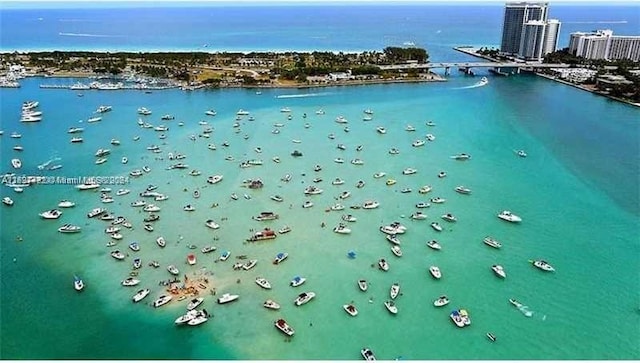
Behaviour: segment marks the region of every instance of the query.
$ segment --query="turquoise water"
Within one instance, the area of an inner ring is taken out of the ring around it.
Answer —
[[[153,291],[144,303],[134,305],[129,301],[136,289],[119,285],[130,271],[132,256],[120,263],[109,257],[105,222],[86,219],[86,212],[102,204],[97,192],[80,192],[68,185],[36,185],[19,194],[4,186],[1,194],[15,199],[14,207],[0,207],[1,245],[1,358],[359,359],[359,349],[369,346],[382,359],[639,359],[639,267],[640,263],[638,174],[640,150],[637,109],[536,77],[491,78],[487,86],[471,88],[475,79],[454,77],[447,83],[328,88],[305,90],[217,90],[186,93],[175,90],[146,93],[132,91],[88,92],[81,99],[72,91],[38,89],[44,79],[27,79],[21,89],[1,89],[1,170],[10,171],[10,158],[21,157],[25,175],[38,174],[37,165],[57,156],[64,167],[47,175],[65,176],[122,175],[148,164],[153,171],[124,185],[133,192],[103,206],[135,224],[118,246],[122,251],[134,239],[141,243],[141,285]],[[215,317],[199,328],[177,328],[172,321],[183,312],[186,302],[174,302],[157,310],[147,305],[163,292],[157,282],[170,277],[165,267],[173,263],[190,276],[207,274],[218,291],[240,294],[236,303],[219,306],[211,296],[203,304]],[[128,206],[149,183],[171,198],[159,203],[161,219],[152,234],[142,230],[142,213]],[[358,217],[349,236],[332,233],[342,213],[325,211],[345,189],[353,195],[341,203],[348,207],[374,198],[382,206],[373,210],[344,210]],[[395,258],[378,227],[397,220],[409,227],[401,238],[404,257]],[[100,104],[114,107],[99,123],[83,124],[84,144],[70,144],[66,130],[91,116]],[[251,230],[288,224],[293,231],[270,242],[244,244]],[[39,101],[45,118],[38,124],[19,124],[20,103],[31,98]],[[137,107],[152,109],[148,122],[170,126],[165,140],[158,139],[159,132],[137,127]],[[55,207],[60,199],[72,199],[77,205],[56,221],[40,220],[38,213]],[[400,282],[403,295],[397,298],[398,316],[391,316],[382,305],[393,282]],[[217,246],[218,251],[206,256],[197,251],[198,263],[190,268],[185,262],[189,244]],[[447,316],[453,308],[467,308],[473,324],[464,330],[455,327]],[[415,203],[439,196],[448,200],[424,210],[428,220],[411,221]],[[165,170],[167,152],[184,153],[189,170]],[[260,260],[252,271],[234,271],[231,267],[241,253]],[[290,342],[271,325],[282,316],[297,330]],[[520,225],[511,225],[496,218],[496,213],[508,208],[524,218]],[[317,297],[307,305],[295,307],[292,300],[302,291],[316,291]],[[550,274],[531,267],[529,259],[547,259],[557,270]],[[93,153],[100,147],[113,150],[107,163],[95,166]],[[232,126],[239,108],[249,110],[256,121],[241,120],[238,134]],[[188,139],[202,131],[198,121],[206,119],[214,129],[211,138]],[[64,223],[80,224],[82,233],[63,236],[55,230]],[[271,210],[281,215],[276,222],[256,222],[249,217]],[[322,195],[305,197],[302,190],[319,176]],[[266,186],[259,191],[242,188],[242,180],[261,177]],[[527,317],[507,302],[510,297],[523,302],[534,315]],[[504,281],[493,276],[490,265],[501,263],[509,274]],[[503,242],[502,250],[491,249],[481,242],[488,234]],[[82,276],[87,286],[80,295],[72,289],[73,274]],[[412,141],[433,133],[437,139],[420,148],[411,147]],[[434,308],[432,301],[444,293],[453,301],[445,308]],[[253,281],[256,276],[265,276],[275,287],[263,291]],[[269,297],[283,305],[277,313],[260,306]],[[430,278],[428,266],[437,264],[444,273],[440,281]],[[382,256],[392,265],[388,273],[371,266]],[[280,251],[289,252],[289,259],[277,267],[270,261]],[[341,308],[352,300],[360,313],[352,319]],[[263,159],[264,165],[239,169],[240,160]],[[307,282],[296,289],[287,285],[294,275],[306,276]],[[443,246],[442,252],[430,250],[424,242],[436,238]],[[358,290],[356,280],[366,278],[371,284],[366,294]],[[472,195],[459,195],[452,190],[459,184],[473,189]],[[220,250],[233,251],[227,262],[214,262]],[[340,114],[349,119],[349,132],[333,120]],[[207,175],[224,174],[220,184],[207,185]],[[216,232],[203,225],[211,217],[222,225]],[[161,250],[153,241],[161,234],[167,239],[168,247]],[[451,225],[439,218],[450,211],[459,221]],[[473,156],[464,163],[449,156],[464,152]],[[161,146],[163,153],[154,155],[145,148],[153,143]],[[373,121],[361,121],[366,107],[374,111]],[[428,225],[437,220],[446,230],[437,234]],[[499,338],[493,345],[483,336],[489,330]],[[432,184],[433,192],[421,196],[416,190]],[[526,149],[528,158],[518,158],[512,150]],[[166,112],[177,116],[175,121],[159,121]],[[416,175],[401,175],[406,167],[419,169]],[[285,197],[281,204],[268,199],[273,193]],[[158,270],[145,265],[153,259],[162,263]],[[316,203],[312,209],[300,207],[307,198]],[[346,180],[343,186],[330,185],[336,176]],[[185,213],[181,207],[190,202],[197,210]],[[296,148],[305,154],[299,159],[288,155]],[[200,177],[186,175],[191,168],[203,171]],[[214,118],[203,115],[211,107],[219,112]],[[195,187],[203,193],[198,200],[190,196]],[[12,131],[22,132],[22,140],[8,137]],[[348,162],[356,157],[365,161],[361,167]],[[26,148],[21,154],[11,149],[18,143]],[[388,155],[390,147],[399,147],[400,155]],[[377,171],[386,171],[386,178],[373,179]],[[293,176],[288,184],[279,180],[286,173]],[[387,177],[398,180],[394,186],[385,186]],[[377,125],[388,129],[384,136],[375,131]],[[291,107],[292,121],[280,108]],[[416,127],[416,133],[403,130],[408,123]],[[110,139],[118,138],[123,145],[111,146]],[[274,135],[274,123],[286,124]],[[346,256],[350,249],[358,254],[354,260]],[[367,182],[363,189],[354,187],[359,180]],[[320,107],[327,112],[322,117],[314,113]],[[347,145],[345,152],[336,148],[338,142]],[[207,148],[208,142],[217,144],[215,152]],[[345,164],[332,162],[341,156]],[[447,178],[436,177],[444,169]],[[127,155],[129,164],[119,163]]]

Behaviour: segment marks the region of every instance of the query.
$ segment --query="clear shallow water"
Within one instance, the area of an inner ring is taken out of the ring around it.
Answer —
[[[99,193],[79,192],[68,186],[36,186],[19,195],[3,186],[2,195],[10,195],[16,202],[12,208],[1,207],[2,358],[78,358],[359,359],[359,349],[369,345],[379,358],[434,359],[625,359],[638,358],[638,291],[628,286],[638,286],[638,142],[637,109],[535,77],[491,78],[488,86],[468,89],[476,80],[454,77],[448,83],[329,88],[318,90],[263,90],[260,96],[249,90],[133,92],[86,92],[81,99],[71,91],[41,90],[36,86],[45,79],[27,79],[19,90],[0,90],[2,103],[0,148],[3,170],[9,170],[14,144],[21,143],[24,173],[37,173],[37,165],[57,155],[64,166],[51,175],[125,175],[131,170],[149,164],[152,172],[125,185],[133,192],[104,207],[131,220],[135,226],[118,245],[123,251],[132,239],[142,244],[140,280],[153,291],[145,304],[133,305],[129,300],[134,291],[118,284],[130,272],[131,257],[119,264],[110,257],[103,222],[87,219],[85,213],[100,204]],[[146,304],[163,292],[157,281],[169,278],[165,266],[174,263],[185,273],[210,273],[218,291],[241,294],[240,301],[223,307],[209,297],[204,306],[216,316],[199,329],[179,329],[171,322],[185,309],[180,302],[155,310]],[[128,206],[150,182],[171,198],[161,203],[161,218],[152,234],[142,230],[142,214]],[[347,210],[359,217],[348,236],[331,233],[342,212],[324,212],[344,189],[353,193],[344,203],[346,207],[374,198],[382,204],[379,210]],[[402,238],[403,258],[394,258],[377,226],[399,220],[410,228]],[[157,132],[138,128],[136,109],[142,105],[154,111],[148,121],[158,125],[162,114],[176,115],[165,140],[159,140]],[[84,144],[71,145],[66,130],[89,116],[102,103],[114,106],[101,123],[85,124]],[[189,268],[184,262],[190,242],[200,247],[210,243],[233,252],[228,262],[213,262],[218,253],[199,255],[198,265]],[[294,230],[270,242],[244,244],[251,228],[278,227],[289,224]],[[42,123],[30,125],[18,123],[20,103],[37,98],[45,115]],[[169,161],[153,159],[172,151],[187,154],[186,163],[204,173],[198,177],[187,176],[187,170],[164,170]],[[78,203],[57,221],[42,221],[37,213],[54,207],[61,198]],[[426,209],[427,221],[409,220],[414,204],[437,195],[448,202]],[[382,305],[393,282],[401,282],[403,295],[396,300],[401,313],[391,317]],[[189,140],[210,107],[219,113],[208,121],[215,130],[210,139]],[[451,308],[467,308],[474,323],[467,329],[456,329],[448,317]],[[272,326],[273,320],[282,316],[298,331],[290,343]],[[252,271],[233,271],[234,256],[244,254],[260,261]],[[508,208],[525,218],[521,225],[506,224],[494,216]],[[526,260],[544,258],[558,269],[553,275],[534,269]],[[325,193],[306,198],[301,191],[318,175]],[[301,291],[316,291],[317,297],[306,306],[294,307],[292,301]],[[84,228],[79,235],[60,235],[55,228],[64,223],[78,223]],[[249,217],[269,209],[281,215],[276,222],[255,222]],[[242,120],[239,134],[233,131],[236,110],[247,109],[257,120]],[[106,164],[95,166],[93,153],[102,146],[113,150]],[[242,180],[258,177],[267,185],[261,190],[249,191],[241,187]],[[72,290],[72,275],[81,274],[88,286],[81,295]],[[507,302],[513,296],[535,313],[529,319]],[[432,132],[437,139],[421,148],[410,147],[412,141]],[[275,286],[271,291],[260,290],[252,280],[261,274]],[[481,242],[487,234],[503,242],[502,250],[492,250]],[[493,276],[489,266],[502,263],[509,277],[503,281]],[[262,158],[264,166],[239,169],[240,159]],[[426,271],[432,263],[442,268],[444,279],[435,282]],[[260,303],[271,297],[283,306],[279,312],[265,310]],[[445,293],[453,302],[443,309],[433,308],[432,301]],[[370,266],[383,256],[392,264],[387,274]],[[361,314],[350,318],[340,306],[353,300]],[[276,267],[269,262],[280,251],[290,252],[289,260]],[[309,280],[296,290],[287,284],[298,273]],[[359,292],[355,282],[364,277],[372,283],[367,293]],[[203,222],[212,217],[223,225],[217,232],[207,229]],[[460,221],[449,225],[438,217],[445,212],[453,212]],[[444,247],[439,253],[427,248],[424,242],[436,238]],[[207,186],[206,175],[224,174],[222,183]],[[153,242],[158,234],[166,237],[169,246],[161,251]],[[333,120],[340,114],[349,119],[349,133]],[[474,191],[466,197],[452,191],[460,183]],[[428,225],[436,219],[447,229],[437,235]],[[473,157],[465,163],[449,157],[464,151]],[[425,183],[434,186],[431,194],[419,195],[416,190]],[[375,110],[373,121],[361,121],[365,107]],[[160,144],[164,154],[146,152],[149,144]],[[145,264],[155,258],[163,267],[154,271]],[[493,345],[483,335],[490,330],[499,337]],[[400,175],[406,166],[419,169],[416,175]],[[518,158],[512,150],[527,149],[528,158]],[[341,187],[329,184],[337,176],[347,181]],[[200,200],[190,197],[194,187],[203,191]],[[276,122],[286,124],[277,135],[271,133]],[[348,163],[357,156],[366,162],[362,167]],[[12,130],[24,134],[20,141],[8,137]],[[269,200],[271,194],[283,195],[283,204]],[[196,212],[181,211],[187,202],[196,206]],[[296,148],[305,154],[299,159],[288,155]],[[300,208],[306,199],[314,200],[314,208]],[[398,156],[386,153],[394,145],[402,151]],[[123,141],[121,146],[108,145],[113,136]],[[279,179],[288,172],[294,177],[288,184]],[[383,184],[388,177],[399,180],[393,187]],[[293,120],[278,110],[291,107]],[[388,131],[382,136],[374,130],[382,124]],[[376,171],[388,172],[385,178],[373,179]],[[403,131],[408,122],[417,128],[416,132]],[[358,179],[367,182],[362,190],[354,187]],[[349,250],[357,251],[357,259],[346,258]],[[449,174],[441,180],[435,175],[443,169]],[[327,111],[325,116],[314,115],[318,107]],[[211,141],[219,147],[213,152],[206,147]],[[348,146],[344,152],[335,148],[339,142]],[[413,193],[399,193],[403,187],[412,187]],[[345,158],[345,164],[333,163],[335,157]],[[236,202],[228,197],[234,192],[241,196]],[[436,127],[424,126],[427,119],[437,123]],[[119,158],[126,155],[130,163],[122,165]],[[51,334],[38,334],[44,324]],[[315,164],[323,165],[320,173],[312,171]],[[287,97],[312,93],[312,97]],[[279,155],[281,164],[270,161]],[[229,154],[237,161],[223,160]],[[220,147],[228,139],[230,148]]]

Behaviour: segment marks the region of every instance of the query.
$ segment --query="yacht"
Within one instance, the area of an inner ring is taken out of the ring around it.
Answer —
[[[279,264],[285,260],[288,256],[288,253],[284,252],[279,252],[275,257],[273,261],[273,264]]]
[[[263,306],[268,309],[276,310],[280,309],[280,304],[279,304],[273,300],[269,299],[263,303]]]
[[[205,222],[205,224],[206,226],[212,229],[216,229],[220,228],[220,225],[215,222],[214,220],[210,219]]]
[[[78,276],[74,276],[74,289],[79,292],[83,290],[85,286],[83,280],[79,277]]]
[[[420,139],[415,141],[412,144],[413,147],[419,147],[425,145],[425,140]]]
[[[449,213],[447,213],[443,215],[442,214],[441,218],[446,221],[451,222],[456,222],[457,220],[457,218],[453,215]]]
[[[252,259],[242,265],[242,268],[245,270],[249,270],[251,269],[257,264],[258,260],[256,259]]]
[[[368,284],[366,280],[365,279],[361,279],[359,280],[358,281],[358,286],[361,291],[367,291],[368,287]]]
[[[401,243],[399,239],[395,233],[393,234],[387,234],[386,237],[387,241],[388,241],[394,245],[398,245],[398,247]],[[393,232],[397,232],[398,230],[394,228],[394,229]],[[393,228],[394,227],[391,227],[389,228]],[[389,227],[388,225],[387,227]]]
[[[127,278],[120,283],[124,286],[135,286],[139,284],[140,282],[140,280],[132,277],[129,277]]]
[[[393,245],[391,248],[392,253],[396,256],[398,257],[402,257],[403,254],[401,249],[399,245]]]
[[[142,300],[149,295],[150,291],[151,290],[147,288],[139,290],[134,296],[133,294],[132,300],[135,304],[136,303]]]
[[[334,232],[340,234],[347,234],[351,233],[351,229],[346,226],[345,224],[341,223],[333,229]]]
[[[399,294],[400,290],[400,286],[399,283],[393,283],[390,289],[390,295],[391,299],[395,299]]]
[[[347,313],[353,317],[357,316],[358,312],[357,308],[352,304],[346,304],[342,306],[344,307],[343,308]]]
[[[405,175],[409,175],[414,174],[418,171],[416,169],[412,168],[407,168],[403,170],[402,174]]]
[[[81,231],[81,227],[76,225],[68,224],[64,224],[64,225],[58,228],[58,231],[62,233],[77,233]]]
[[[507,210],[504,210],[498,214],[498,218],[502,219],[509,222],[516,223],[520,222],[522,221],[521,217],[518,216]]]
[[[501,243],[489,236],[488,236],[483,239],[483,242],[488,246],[498,249],[502,247]]]
[[[459,193],[462,194],[470,194],[471,192],[471,190],[470,189],[463,186],[456,186],[454,190]]]
[[[384,271],[388,271],[389,269],[389,265],[387,261],[383,258],[378,261],[378,265],[380,269]]]
[[[439,250],[441,249],[441,245],[435,240],[431,240],[427,242],[426,241],[426,245],[431,248],[435,250]]]
[[[436,307],[441,307],[446,305],[449,304],[450,301],[446,295],[443,295],[434,301],[433,305]]]
[[[261,212],[260,215],[256,216],[253,216],[252,219],[258,221],[263,221],[274,220],[279,218],[279,215],[273,212]]]
[[[506,278],[506,273],[501,265],[493,265],[491,268],[495,274],[499,277],[504,278]]]
[[[304,292],[300,294],[299,294],[294,301],[295,306],[300,306],[305,304],[312,300],[316,295],[315,292]]]
[[[235,301],[236,300],[239,298],[239,295],[229,294],[231,293],[226,293],[221,296],[221,297],[217,299],[218,304],[224,304]]]
[[[112,110],[112,106],[102,105],[98,107],[98,109],[94,112],[99,113],[103,113],[108,112]]]
[[[170,295],[163,295],[154,301],[152,305],[155,307],[153,308],[157,308],[166,304],[172,300],[172,296]]]
[[[394,301],[390,300],[388,300],[384,302],[384,305],[390,313],[395,314],[397,314],[398,310],[396,305],[395,305]]]
[[[8,206],[12,206],[14,203],[14,201],[9,197],[4,197],[2,200],[3,204],[7,205]]]
[[[444,229],[439,225],[440,224],[436,222],[432,222],[431,225],[431,226],[435,231],[440,232]]]
[[[274,322],[274,326],[283,333],[288,336],[293,336],[295,332],[293,328],[283,319],[279,319]]]
[[[67,132],[71,134],[76,133],[80,133],[84,131],[84,128],[78,127],[70,127]]]
[[[11,165],[12,163],[13,168],[18,169],[20,169],[22,165],[21,159],[15,158],[11,160]]]
[[[362,350],[361,348],[361,354],[365,361],[373,361],[377,359],[371,349],[367,348],[363,348]]]
[[[62,212],[56,209],[51,210],[47,211],[46,211],[39,214],[40,216],[41,217],[45,219],[58,219],[62,214]]]
[[[295,287],[302,285],[305,281],[306,283],[306,278],[299,276],[295,276],[290,282],[290,286]]]
[[[189,302],[187,306],[187,310],[194,310],[204,302],[204,298],[202,297],[197,297],[199,298],[194,298]]]
[[[285,225],[284,227],[278,230],[279,235],[280,234],[284,234],[290,232],[292,230],[291,227]]]
[[[179,273],[178,267],[177,269],[174,265],[169,265],[167,268],[168,272],[171,274],[176,276],[179,275],[180,271]]]
[[[261,287],[265,289],[271,289],[271,285],[269,281],[266,279],[261,277],[257,277],[255,280],[256,284]]]
[[[436,279],[440,279],[442,276],[440,269],[436,266],[430,266],[429,271],[434,278]]]
[[[544,271],[550,272],[554,272],[555,270],[549,263],[543,260],[532,260],[534,261],[530,261],[533,265],[534,266]]]
[[[121,252],[120,250],[115,250],[110,253],[110,254],[114,259],[118,260],[122,260],[127,256]]]
[[[192,320],[196,318],[196,317],[199,313],[199,311],[195,310],[188,310],[187,313],[177,318],[174,322],[176,325],[180,325],[189,323]]]

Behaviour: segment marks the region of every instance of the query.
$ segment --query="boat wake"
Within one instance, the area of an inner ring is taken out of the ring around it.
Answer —
[[[62,159],[58,157],[54,157],[39,165],[38,166],[38,170],[46,170],[44,169],[50,170],[51,166],[52,167],[51,163],[61,160]]]
[[[463,87],[457,87],[453,89],[470,89],[475,88],[482,87],[488,84],[488,83],[480,81],[472,85]]]
[[[314,97],[318,97],[325,96],[333,94],[329,92],[323,92],[321,93],[317,93],[297,94],[292,94],[278,95],[274,98],[282,99],[291,98],[299,98]]]
[[[116,37],[118,36],[112,35],[95,34],[83,33],[75,33],[63,32],[59,32],[59,35],[62,36],[81,37],[105,37],[103,38],[112,37]]]

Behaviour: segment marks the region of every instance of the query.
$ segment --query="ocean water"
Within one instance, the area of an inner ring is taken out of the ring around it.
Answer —
[[[177,91],[87,91],[79,98],[74,91],[39,89],[41,83],[74,83],[75,79],[29,78],[17,89],[0,89],[0,171],[11,172],[10,160],[18,156],[24,164],[19,174],[40,175],[37,166],[54,158],[63,168],[45,173],[49,177],[122,176],[147,164],[153,171],[111,189],[130,188],[131,193],[103,206],[97,192],[81,192],[62,184],[31,186],[20,194],[2,185],[0,193],[16,201],[13,207],[0,206],[0,357],[6,359],[360,359],[359,350],[367,345],[382,359],[640,359],[639,195],[640,155],[638,109],[534,76],[489,77],[489,85],[477,87],[477,79],[453,75],[447,83],[379,85],[314,89],[222,90]],[[456,45],[490,45],[498,42],[503,7],[339,7],[274,8],[232,8],[182,9],[163,9],[69,10],[0,10],[0,44],[3,49],[237,50],[290,49],[371,50],[410,41],[427,48],[434,59],[468,59],[449,48]],[[148,304],[164,292],[158,281],[168,279],[169,263],[191,276],[208,276],[218,291],[240,294],[238,302],[218,306],[213,295],[203,305],[215,316],[199,328],[174,327],[173,320],[184,312],[185,301],[154,309]],[[553,6],[550,15],[564,21],[561,40],[571,31],[606,26],[621,34],[632,34],[638,26],[633,7]],[[134,223],[116,247],[132,254],[122,263],[110,258],[105,222],[87,219],[86,212],[100,205]],[[143,213],[129,206],[150,183],[167,195],[153,233],[142,230]],[[129,300],[138,288],[124,288],[119,282],[130,274],[133,255],[142,258],[141,286],[153,290],[147,300],[135,305]],[[404,257],[396,258],[377,227],[398,220],[409,228],[401,238]],[[287,224],[293,231],[270,242],[244,243],[253,230],[267,226],[277,229]],[[45,119],[36,125],[18,122],[22,101],[38,100]],[[143,106],[153,111],[146,121],[170,127],[163,141],[154,130],[138,128],[136,109]],[[77,202],[56,221],[42,220],[37,213],[54,208],[62,198]],[[416,203],[439,195],[448,201],[424,210],[428,220],[410,220]],[[391,316],[383,306],[393,282],[400,282],[399,315]],[[465,329],[455,328],[448,316],[453,308],[467,308],[473,324]],[[344,212],[358,217],[349,236],[332,233]],[[168,152],[187,154],[187,170],[166,170]],[[260,260],[251,271],[232,271],[236,255]],[[297,330],[289,342],[272,325],[281,316]],[[520,225],[507,224],[495,215],[508,208],[524,218]],[[345,189],[352,193],[343,212],[326,212]],[[70,144],[68,127],[84,126],[84,144]],[[99,105],[113,105],[100,123],[85,123]],[[302,190],[320,176],[323,194],[305,198]],[[65,222],[82,225],[82,233],[64,236],[55,230]],[[316,291],[315,300],[296,308],[292,300],[302,291]],[[527,261],[546,258],[557,271],[543,274]],[[108,162],[95,166],[93,153],[100,147],[113,150]],[[269,210],[281,215],[275,222],[256,222],[250,217]],[[246,190],[241,181],[259,177],[266,183],[262,190]],[[198,265],[187,266],[188,244],[197,245]],[[211,138],[188,138],[201,132],[205,118],[214,129]],[[348,209],[369,199],[380,201],[380,209]],[[489,234],[502,242],[503,248],[495,251],[481,242]],[[504,265],[508,278],[499,281],[489,268],[496,263]],[[80,295],[72,287],[74,273],[82,276],[87,286]],[[279,312],[264,309],[260,304],[269,297],[283,305]],[[253,281],[257,275],[271,280],[273,290],[261,290]],[[453,301],[445,308],[434,308],[432,301],[444,293]],[[410,144],[431,132],[437,139],[417,149]],[[352,301],[360,311],[354,319],[343,312],[342,305]],[[444,277],[437,282],[428,275],[428,266],[439,265]],[[289,259],[277,267],[270,262],[279,251],[289,252]],[[372,266],[382,256],[392,265],[386,274]],[[249,110],[255,121],[244,118],[234,127],[237,109]],[[240,169],[239,162],[262,158],[264,165]],[[508,303],[509,297],[526,304],[529,317]],[[295,274],[308,278],[300,288],[287,286]],[[371,283],[367,293],[359,291],[355,282],[364,277]],[[227,262],[215,262],[221,250],[231,250],[232,256]],[[441,220],[440,215],[450,212],[459,218],[454,225]],[[203,226],[210,217],[222,225],[216,232]],[[204,256],[198,249],[212,243],[219,251]],[[161,19],[167,34],[147,32]],[[434,252],[424,244],[436,238],[444,248]],[[207,185],[207,175],[225,175],[221,183]],[[348,119],[349,132],[333,120],[341,114]],[[469,196],[453,192],[458,184],[473,189]],[[465,163],[449,157],[464,152],[473,156]],[[433,185],[433,192],[422,196],[416,192],[422,185]],[[437,220],[446,230],[436,234],[428,224]],[[364,108],[374,110],[373,121],[362,121]],[[142,249],[134,254],[126,246],[135,239]],[[157,248],[155,237],[165,236],[167,248]],[[499,339],[493,344],[483,336],[491,330]],[[161,146],[161,155],[145,149],[152,144]],[[401,175],[408,166],[419,170],[415,175]],[[151,259],[161,262],[159,270],[146,266]],[[273,193],[285,197],[281,204],[269,199]],[[337,176],[346,180],[343,186],[330,185]],[[314,208],[300,208],[305,199],[315,202]],[[197,178],[186,174],[191,168],[203,171]],[[300,159],[289,156],[295,148],[305,154]],[[526,149],[528,158],[516,157],[516,149]],[[159,120],[167,112],[176,116],[174,121]],[[212,107],[219,113],[213,118],[203,113]],[[194,213],[181,210],[185,204],[195,205]],[[291,107],[291,121],[279,109]],[[364,166],[351,165],[353,158],[362,158]],[[386,178],[372,178],[377,171],[386,171]],[[21,140],[8,137],[13,131],[23,134]],[[389,155],[390,147],[400,148],[400,155]],[[374,130],[380,125],[388,130],[383,136]],[[287,184],[279,179],[287,173],[293,177]],[[384,185],[387,178],[398,180],[394,186]],[[112,138],[120,139],[121,146],[109,145]],[[274,123],[285,124],[276,135]],[[196,187],[203,197],[192,199]],[[404,131],[408,123],[418,131]]]

